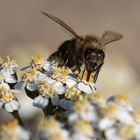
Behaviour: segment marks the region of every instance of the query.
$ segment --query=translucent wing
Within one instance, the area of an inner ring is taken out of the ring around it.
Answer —
[[[119,40],[123,38],[122,34],[114,32],[115,31],[105,31],[105,33],[103,35],[101,40],[103,43],[105,45],[111,42]]]
[[[63,27],[70,32],[77,38],[82,39],[73,29],[64,22],[58,18],[45,12],[40,12],[51,19]]]

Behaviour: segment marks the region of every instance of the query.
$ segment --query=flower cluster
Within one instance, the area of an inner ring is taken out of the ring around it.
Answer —
[[[40,132],[39,130],[40,137],[43,139],[52,140],[78,140],[76,139],[85,140],[139,140],[140,138],[140,110],[134,110],[130,104],[129,105],[128,99],[127,97],[123,95],[119,95],[111,97],[107,99],[106,99],[102,96],[94,95],[87,100],[81,101],[76,102],[72,108],[67,112],[62,114],[61,115],[56,117],[56,119],[50,117],[50,118],[45,120],[40,127]]]
[[[7,56],[5,62],[1,57],[0,60],[0,76],[3,77],[4,81],[9,84],[10,87],[13,88],[14,88],[14,86],[17,82],[18,81],[16,71],[16,69],[18,66],[15,61],[16,60],[12,60],[9,56]]]
[[[112,96],[107,99],[101,94],[95,94],[95,85],[93,82],[93,77],[91,76],[88,81],[86,81],[87,77],[86,71],[79,73],[78,77],[75,73],[74,73],[67,67],[58,65],[57,63],[51,62],[48,60],[43,60],[39,54],[36,58],[32,56],[31,61],[29,66],[22,68],[23,72],[20,81],[17,80],[16,68],[19,66],[8,56],[5,61],[0,58],[0,109],[3,108],[8,112],[12,114],[17,120],[9,123],[5,125],[0,125],[0,139],[5,140],[5,139],[20,140],[30,140],[30,133],[24,128],[26,128],[20,117],[19,112],[20,105],[15,95],[17,89],[25,91],[28,97],[30,97],[33,101],[33,105],[38,108],[42,109],[46,116],[45,120],[40,123],[39,130],[39,138],[42,140],[78,140],[76,139],[85,140],[140,140],[140,110],[134,110],[128,100],[128,97],[121,95]]]
[[[3,107],[7,112],[12,113],[15,111],[18,111],[20,107],[20,104],[17,99],[15,95],[15,90],[11,90],[9,85],[6,83],[5,83],[3,79],[1,79],[0,84],[0,109]]]
[[[78,78],[69,68],[64,66],[62,67],[57,66],[57,64],[55,64],[46,60],[42,60],[38,54],[37,58],[32,57],[30,65],[22,69],[22,70],[26,70],[25,71],[20,82],[15,86],[18,89],[25,89],[26,93],[29,97],[33,99],[33,105],[42,109],[51,108],[52,111],[57,109],[58,110],[62,109],[66,110],[70,108],[74,102],[75,101],[79,100],[83,100],[86,96],[95,93],[95,89],[94,84],[92,81],[87,82],[86,80]]]
[[[18,121],[16,120],[12,120],[14,121],[11,121],[6,124],[0,125],[0,139],[3,140],[9,140],[7,139],[12,140],[30,140],[30,133],[25,130],[25,129],[18,125]]]
[[[48,118],[46,121],[42,121],[39,127],[39,136],[41,140],[47,140],[45,139],[50,140],[69,140],[69,138],[68,131],[67,131],[63,128],[62,124],[57,121],[57,120],[52,117],[53,118]]]

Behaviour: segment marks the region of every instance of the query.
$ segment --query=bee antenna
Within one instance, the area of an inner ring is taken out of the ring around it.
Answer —
[[[41,11],[42,14],[48,17],[63,27],[74,35],[75,37],[80,39],[81,41],[82,39],[83,38],[78,35],[77,34],[73,29],[64,22],[58,18],[45,12]]]

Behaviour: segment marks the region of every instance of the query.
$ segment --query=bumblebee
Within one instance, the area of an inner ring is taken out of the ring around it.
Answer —
[[[97,79],[99,72],[104,63],[105,55],[105,51],[104,53],[105,47],[106,45],[112,42],[119,40],[123,37],[122,34],[112,31],[105,31],[102,36],[102,37],[99,38],[99,37],[92,35],[87,35],[83,37],[78,35],[73,29],[64,22],[58,18],[45,12],[42,12],[42,15],[43,14],[57,23],[63,27],[70,32],[74,36],[72,39],[64,41],[60,46],[57,51],[52,54],[48,59],[50,61],[57,61],[59,66],[66,66],[70,68],[75,74],[79,75],[81,72],[81,67],[84,63],[84,68],[83,73],[81,77],[82,78],[86,70],[87,76],[86,80],[89,81],[89,79],[92,73],[93,78],[93,82],[95,83]]]

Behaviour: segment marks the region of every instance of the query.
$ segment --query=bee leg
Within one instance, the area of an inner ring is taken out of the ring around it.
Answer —
[[[104,62],[100,64],[95,74],[93,82],[96,83],[98,76],[102,66],[104,63]]]
[[[80,79],[82,80],[86,69],[86,66],[83,71],[82,75]]]

